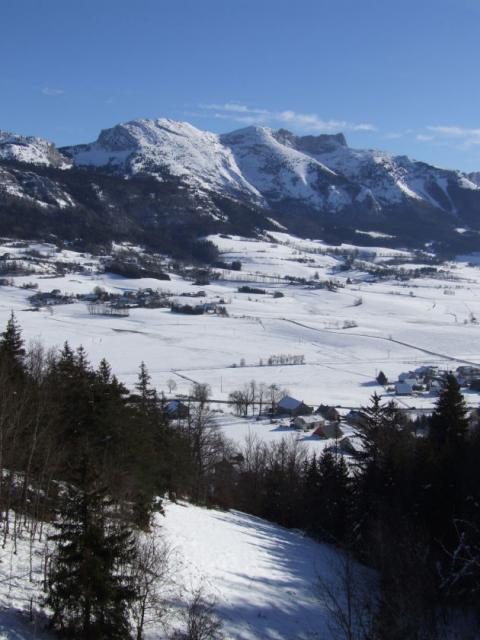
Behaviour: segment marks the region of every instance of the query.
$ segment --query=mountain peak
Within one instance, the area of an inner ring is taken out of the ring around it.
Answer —
[[[12,160],[25,163],[59,167],[63,167],[67,165],[67,159],[57,150],[53,144],[42,138],[31,136],[25,136],[5,131],[0,130],[0,160]]]

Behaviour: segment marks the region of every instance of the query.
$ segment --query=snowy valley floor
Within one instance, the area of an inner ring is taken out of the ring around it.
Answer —
[[[356,407],[366,403],[373,392],[386,393],[374,380],[380,369],[393,381],[401,373],[426,364],[445,369],[480,362],[480,256],[469,256],[438,265],[436,274],[403,280],[371,277],[371,269],[395,266],[397,273],[430,266],[409,252],[378,247],[365,249],[349,246],[337,248],[276,233],[277,242],[215,236],[211,238],[219,247],[223,261],[242,260],[242,271],[220,270],[221,278],[201,286],[172,273],[170,282],[150,278],[130,279],[99,270],[98,258],[65,250],[56,254],[49,245],[32,244],[30,248],[52,260],[83,264],[85,272],[55,276],[47,264],[35,274],[11,277],[14,286],[0,286],[0,325],[4,325],[12,309],[16,313],[26,339],[40,339],[48,346],[61,346],[66,339],[73,346],[83,345],[94,364],[106,356],[117,376],[130,387],[134,385],[140,361],[145,361],[157,390],[167,392],[167,380],[174,378],[177,393],[187,394],[193,382],[210,384],[213,399],[226,401],[230,392],[253,380],[286,388],[294,396],[313,405],[326,404]],[[224,301],[229,318],[208,314],[192,316],[173,313],[168,309],[133,308],[126,318],[89,315],[85,301],[33,309],[28,300],[33,293],[57,290],[66,295],[91,293],[98,285],[110,293],[123,294],[145,288],[160,289],[173,296],[169,299],[191,304]],[[264,366],[271,355],[287,354],[304,356],[304,365]],[[341,286],[335,291],[292,283],[284,279],[287,275],[315,282],[333,279]],[[431,407],[436,399],[428,394],[397,399],[403,407]],[[265,289],[265,295],[241,293],[237,289],[244,284]],[[6,244],[0,250],[19,257],[25,250]],[[356,257],[351,270],[341,270],[346,258],[341,252]],[[476,407],[480,396],[467,393],[467,402]],[[38,286],[34,291],[20,288],[27,284]],[[199,298],[184,297],[202,292]]]

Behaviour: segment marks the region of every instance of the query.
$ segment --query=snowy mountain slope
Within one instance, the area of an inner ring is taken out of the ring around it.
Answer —
[[[167,178],[176,177],[189,184],[202,189],[213,190],[234,194],[240,194],[256,203],[264,202],[261,194],[243,177],[230,150],[221,144],[217,135],[202,131],[185,122],[178,122],[166,119],[146,120],[141,119],[118,125],[111,129],[103,130],[95,143],[65,149],[77,166],[90,165],[98,167],[107,167],[114,171],[132,175],[139,173],[147,173]]]
[[[23,136],[0,130],[0,160],[12,160],[24,163],[58,167],[66,167],[70,164],[64,156],[57,150],[53,144],[41,138],[30,136]]]

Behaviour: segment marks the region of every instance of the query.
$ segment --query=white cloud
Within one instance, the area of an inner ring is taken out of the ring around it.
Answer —
[[[433,135],[419,134],[416,135],[416,140],[422,142],[426,142],[431,141],[435,139],[435,136]]]
[[[43,95],[50,96],[58,96],[64,94],[64,90],[63,89],[48,87],[50,86],[44,86],[41,91]]]
[[[269,114],[268,110],[255,108],[249,108],[248,106],[236,103],[225,103],[221,104],[202,104],[198,107],[205,110],[217,111],[231,113],[250,113],[262,115],[267,115]]]
[[[288,125],[298,129],[318,132],[322,131],[327,132],[342,130],[357,131],[377,131],[376,127],[369,123],[353,123],[343,120],[325,120],[316,114],[303,114],[291,110],[277,111],[251,107],[241,104],[228,102],[223,104],[205,104],[199,105],[200,109],[213,112],[214,118],[226,119],[248,125],[259,124]]]
[[[402,138],[404,134],[400,132],[388,132],[390,133],[385,134],[384,138],[390,140]]]
[[[444,138],[447,138],[461,141],[463,148],[468,148],[473,145],[480,145],[480,128],[468,128],[457,126],[428,126],[427,129],[433,133]]]

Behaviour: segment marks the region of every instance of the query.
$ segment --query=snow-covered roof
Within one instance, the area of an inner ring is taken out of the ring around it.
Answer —
[[[290,396],[286,395],[279,401],[277,406],[283,409],[293,410],[297,408],[302,405],[302,402]]]
[[[410,379],[416,379],[416,373],[414,372],[404,372],[400,374],[399,373],[398,380],[401,382],[405,382]]]
[[[179,408],[181,404],[180,401],[176,400],[171,400],[166,403],[165,407],[165,411],[168,413],[175,413]]]
[[[395,384],[395,392],[398,394],[411,394],[412,392],[412,385],[405,382],[400,382]]]
[[[307,424],[313,424],[311,425],[319,424],[319,423],[323,424],[324,422],[323,418],[318,414],[314,415],[306,416],[299,416],[294,420],[297,421],[302,421]]]

